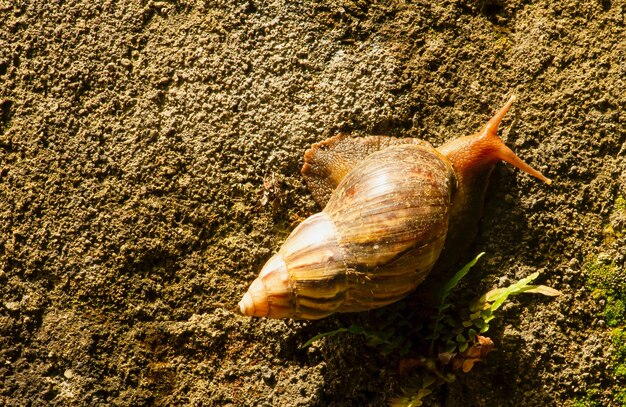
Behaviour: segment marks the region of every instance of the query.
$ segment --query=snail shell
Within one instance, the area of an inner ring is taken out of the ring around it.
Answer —
[[[313,146],[305,155],[305,164],[302,171],[316,201],[324,207],[323,211],[308,218],[293,231],[281,248],[265,265],[238,305],[244,315],[278,318],[319,319],[336,312],[361,311],[381,307],[403,298],[424,280],[439,258],[444,247],[461,245],[460,239],[471,240],[472,226],[477,224],[489,175],[496,162],[505,160],[545,181],[549,180],[523,162],[496,135],[498,125],[514,99],[507,104],[477,135],[456,139],[437,149],[425,141],[377,136],[354,138],[341,135]],[[465,217],[476,217],[467,223]]]

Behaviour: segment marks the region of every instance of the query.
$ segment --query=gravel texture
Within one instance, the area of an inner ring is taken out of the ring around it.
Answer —
[[[612,373],[611,331],[603,313],[608,299],[588,285],[589,263],[611,264],[624,277],[626,208],[615,203],[626,194],[626,4],[625,0],[501,1],[268,1],[0,0],[0,405],[86,405],[378,406],[398,392],[397,358],[382,356],[357,337],[336,336],[303,350],[299,347],[314,334],[368,319],[368,314],[335,316],[318,322],[251,320],[238,315],[234,307],[264,263],[296,224],[317,210],[299,174],[305,149],[339,131],[418,137],[438,145],[451,138],[475,132],[512,93],[519,97],[505,123],[505,141],[523,158],[555,181],[549,187],[508,166],[499,165],[492,176],[480,232],[471,250],[488,252],[461,289],[470,298],[540,270],[539,282],[562,290],[563,297],[519,296],[504,309],[490,334],[498,349],[469,374],[435,392],[428,403],[445,406],[573,406],[577,401],[620,406],[618,392],[626,387],[626,378]]]

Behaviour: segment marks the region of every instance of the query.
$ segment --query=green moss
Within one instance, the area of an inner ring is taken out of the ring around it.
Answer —
[[[588,284],[594,289],[598,288],[603,290],[622,293],[626,292],[626,273],[612,262],[601,261],[596,257],[586,264],[586,268],[588,279]]]
[[[616,327],[621,324],[626,323],[626,305],[624,300],[619,298],[607,297],[606,304],[604,314],[607,325],[611,327]]]
[[[608,224],[603,230],[604,240],[605,245],[609,246],[616,243],[618,239],[620,239],[624,236],[623,229],[615,230],[612,225]]]
[[[616,366],[615,369],[616,376],[623,378],[626,378],[626,365],[624,364],[623,364]],[[626,393],[626,390],[625,391]]]
[[[619,244],[619,240],[623,240],[625,231],[622,222],[612,222],[605,226],[603,231],[604,239],[604,243],[608,245]],[[621,194],[615,199],[612,212],[612,218],[623,218],[626,214],[626,198]]]
[[[595,257],[585,265],[587,277],[587,285],[593,290],[592,295],[595,299],[605,299],[604,319],[610,327],[615,327],[626,323],[626,271],[612,262],[598,260],[598,257]]]
[[[574,400],[573,405],[575,407],[601,407],[601,403],[597,400],[598,396],[598,390],[594,388],[587,389],[587,391],[585,396],[579,399]]]
[[[625,199],[623,195],[618,195],[614,203],[614,206],[615,210],[620,211],[626,211],[626,197]]]
[[[619,388],[611,394],[610,399],[610,404],[607,404],[609,401],[602,398],[602,391],[595,387],[587,389],[585,396],[573,400],[571,407],[601,407],[608,405],[619,407],[626,407],[626,389]],[[606,397],[606,391],[604,393]]]
[[[614,401],[618,404],[615,404],[622,407],[626,407],[626,389],[622,389],[617,392],[616,396]]]
[[[616,376],[623,379],[626,379],[626,330],[623,328],[616,328],[611,332],[612,342],[614,350],[611,356],[611,363],[615,370]]]
[[[612,351],[609,365],[617,381],[610,390],[612,405],[626,407],[626,389],[624,385],[626,378],[626,275],[624,268],[618,266],[613,262],[603,260],[598,256],[591,259],[585,266],[588,288],[592,289],[592,297],[597,300],[603,299],[606,303],[603,312],[605,321],[607,325],[614,328],[611,332]],[[576,400],[574,406],[597,406],[598,397],[590,390],[585,397]],[[626,205],[624,198],[620,205]]]

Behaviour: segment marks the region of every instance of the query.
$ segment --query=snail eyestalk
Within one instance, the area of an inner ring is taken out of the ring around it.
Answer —
[[[550,179],[526,163],[520,158],[508,147],[504,143],[497,133],[500,123],[515,100],[516,96],[512,96],[507,102],[489,121],[479,132],[471,136],[462,137],[452,140],[437,149],[448,158],[453,165],[458,177],[470,179],[476,174],[490,173],[494,165],[499,161],[505,161],[519,169],[549,184],[553,183]]]
[[[492,154],[501,160],[505,161],[519,169],[537,178],[550,185],[552,181],[541,173],[533,168],[522,160],[508,147],[507,147],[497,135],[498,126],[510,107],[516,99],[514,94],[505,105],[485,126],[479,134],[486,139],[488,139],[494,144],[493,149],[495,150]]]

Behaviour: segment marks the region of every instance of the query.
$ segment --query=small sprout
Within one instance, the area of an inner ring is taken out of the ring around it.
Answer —
[[[339,328],[339,329],[332,331],[318,334],[305,343],[301,348],[305,348],[311,345],[315,342],[325,337],[331,337],[343,332],[347,332],[350,330],[346,328]]]
[[[476,337],[476,331],[473,329],[469,329],[468,334],[469,339],[470,341],[474,341]]]

